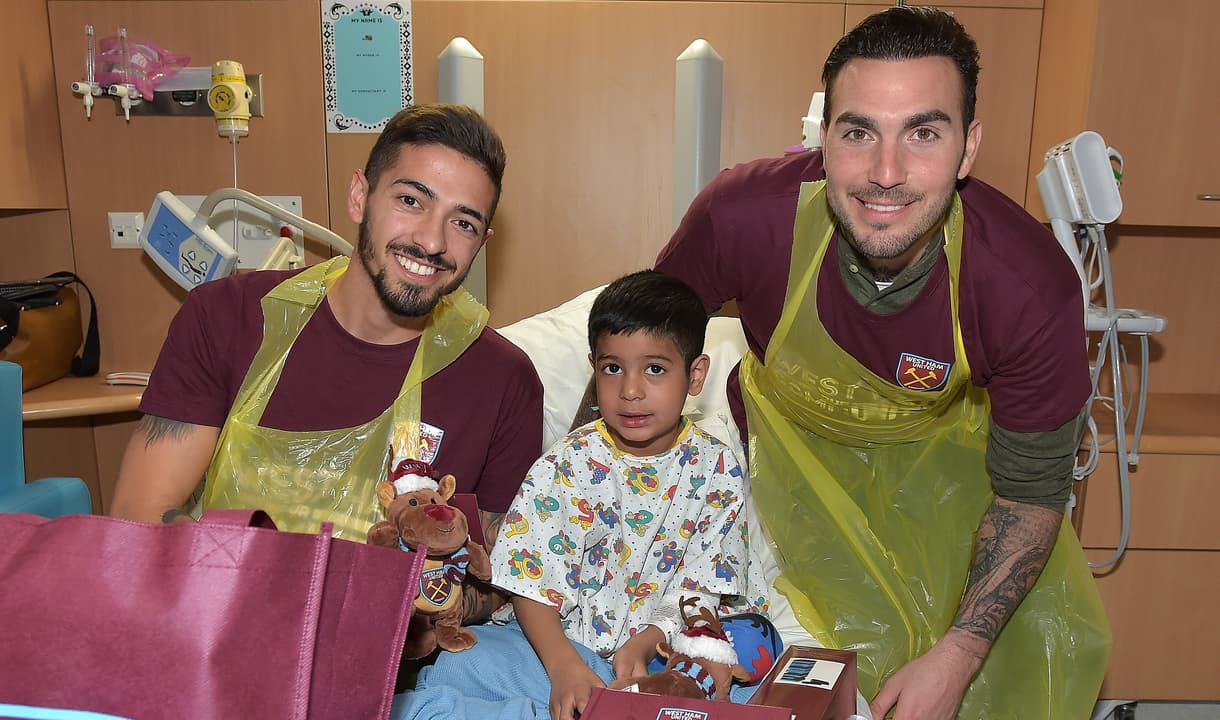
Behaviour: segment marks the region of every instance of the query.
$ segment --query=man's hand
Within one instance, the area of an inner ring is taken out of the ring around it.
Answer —
[[[890,710],[897,707],[893,720],[953,720],[956,716],[967,686],[983,663],[988,645],[978,638],[962,630],[951,629],[927,653],[910,661],[891,676],[871,703],[870,710],[875,720],[882,720]]]
[[[604,683],[591,668],[583,662],[567,664],[551,673],[550,677],[552,684],[549,702],[549,710],[553,720],[574,720],[578,713],[582,713],[588,703],[593,687],[605,687]]]
[[[966,586],[953,626],[928,652],[904,665],[886,682],[871,705],[873,716],[879,720],[896,705],[895,720],[955,717],[967,687],[1006,623],[1038,578],[1054,545],[1063,514],[1053,509],[996,498],[981,520]]]
[[[666,639],[664,633],[654,625],[649,625],[634,635],[616,651],[613,657],[612,664],[616,679],[623,679],[647,674],[647,664],[656,654],[656,645]]]

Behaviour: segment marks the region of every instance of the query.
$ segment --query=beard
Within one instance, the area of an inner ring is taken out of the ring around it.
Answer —
[[[947,194],[914,220],[908,229],[893,229],[885,225],[860,225],[853,221],[844,204],[854,202],[856,197],[868,198],[869,202],[881,204],[907,204],[923,200],[925,196],[901,191],[881,190],[870,187],[847,188],[845,201],[841,201],[836,193],[827,193],[831,212],[848,242],[868,259],[891,260],[899,257],[940,225],[952,202],[952,192]]]
[[[376,266],[376,252],[371,241],[369,224],[367,218],[359,226],[357,254],[382,303],[391,313],[406,317],[422,317],[430,314],[442,298],[454,291],[460,286],[469,271],[469,266],[446,285],[430,289],[404,282],[397,288],[391,287],[386,268]],[[457,269],[454,265],[440,256],[427,255],[413,245],[406,246],[390,244],[386,249],[400,252],[432,265],[450,270]]]

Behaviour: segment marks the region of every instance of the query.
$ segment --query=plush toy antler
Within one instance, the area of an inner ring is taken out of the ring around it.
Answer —
[[[484,548],[470,539],[468,522],[463,512],[446,503],[455,491],[456,479],[451,474],[440,477],[425,463],[413,460],[399,462],[389,474],[389,480],[378,484],[378,497],[385,508],[387,519],[373,525],[368,532],[368,543],[410,550],[426,548],[427,556],[421,577],[419,593],[409,625],[404,658],[411,659],[427,656],[437,646],[450,651],[462,651],[474,645],[477,637],[461,625],[463,602],[462,585],[468,573],[483,580],[491,579],[490,559]]]
[[[751,680],[751,675],[738,661],[731,637],[723,629],[718,614],[707,608],[701,608],[697,615],[687,615],[687,608],[695,606],[699,602],[697,597],[682,597],[679,609],[686,627],[671,643],[662,642],[657,645],[657,652],[667,660],[664,670],[652,675],[619,679],[610,684],[612,688],[619,689],[635,685],[640,692],[715,700],[725,700],[734,679],[744,682]]]

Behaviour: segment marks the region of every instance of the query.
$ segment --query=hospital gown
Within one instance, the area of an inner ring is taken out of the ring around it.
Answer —
[[[710,596],[714,606],[722,595],[746,595],[750,529],[742,512],[747,492],[743,473],[729,447],[688,421],[673,449],[660,455],[640,458],[617,451],[600,420],[573,432],[533,465],[513,502],[492,553],[493,584],[515,594],[553,606],[559,613],[567,637],[607,657],[638,631],[653,623],[669,635],[678,629],[677,610],[682,595]]]

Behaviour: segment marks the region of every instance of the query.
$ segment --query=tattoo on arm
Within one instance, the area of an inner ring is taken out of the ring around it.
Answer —
[[[980,524],[972,563],[956,619],[953,626],[992,644],[1012,614],[1037,580],[1053,548],[1063,514],[1054,509],[997,498],[985,514]]]
[[[489,619],[493,613],[508,601],[508,597],[491,586],[477,579],[467,576],[467,580],[463,586],[463,612],[462,625],[482,623]]]
[[[468,575],[463,587],[463,624],[476,624],[484,622],[491,617],[492,613],[509,600],[508,596],[486,583]],[[484,543],[489,552],[493,546],[498,535],[506,513],[495,513],[480,510],[479,514],[484,533]]]
[[[139,424],[139,429],[145,434],[145,444],[146,448],[164,439],[177,440],[185,439],[190,433],[194,425],[188,423],[145,414]]]
[[[496,513],[484,511],[480,511],[480,520],[483,527],[484,537],[484,545],[489,551],[494,546],[505,517],[505,513]]]

